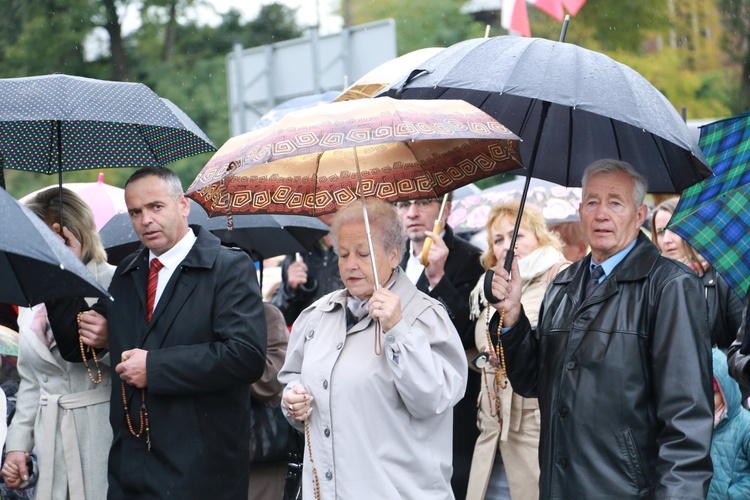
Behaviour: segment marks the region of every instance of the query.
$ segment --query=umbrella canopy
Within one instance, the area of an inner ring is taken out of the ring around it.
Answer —
[[[646,177],[651,191],[677,193],[710,174],[702,154],[685,123],[666,97],[637,72],[603,54],[571,44],[535,38],[501,36],[492,38],[468,40],[449,47],[416,67],[410,75],[393,84],[384,94],[409,99],[462,99],[473,104],[501,122],[522,138],[521,152],[524,163],[534,176],[566,186],[580,186],[582,173],[588,164],[603,157],[627,161]]]
[[[471,233],[485,229],[489,213],[493,205],[504,202],[509,202],[520,199],[524,188],[525,178],[519,178],[509,182],[503,183],[484,190],[480,193],[468,196],[453,202],[450,214],[448,218],[448,224],[458,233]],[[582,195],[581,188],[569,188],[539,179],[532,179],[527,195],[526,205],[530,205],[539,210],[543,215],[548,224],[553,224],[580,220],[578,210]]]
[[[746,299],[750,285],[750,166],[750,112],[730,118],[715,122],[701,128],[701,146],[713,170],[712,176],[684,191],[673,215],[667,227],[689,242],[723,277],[741,299]]]
[[[479,179],[520,167],[516,136],[491,117],[463,101],[401,101],[385,98],[339,102],[291,113],[278,122],[265,128],[232,138],[219,149],[186,191],[188,196],[196,200],[212,215],[251,213],[282,213],[304,215],[318,215],[330,213],[362,196],[376,196],[388,201],[436,197]]]
[[[188,223],[201,225],[220,238],[225,244],[242,248],[258,259],[264,259],[275,256],[309,251],[315,243],[329,231],[328,226],[316,218],[290,215],[241,215],[233,216],[233,229],[229,230],[227,216],[209,218],[204,210],[197,202],[190,200],[191,208]],[[122,213],[113,217],[100,231],[100,236],[108,255],[108,261],[113,264],[117,264],[140,247],[140,242],[127,213]]]
[[[277,122],[289,113],[295,111],[330,103],[340,94],[335,91],[328,91],[328,92],[303,96],[290,99],[276,106],[263,115],[253,126],[250,130],[256,130]]]
[[[104,183],[104,173],[99,173],[97,182],[64,183],[63,187],[72,190],[82,198],[91,208],[94,215],[97,230],[100,230],[115,214],[127,212],[124,196],[124,189]],[[49,186],[30,193],[24,196],[19,200],[22,204],[26,204],[30,200],[39,193],[53,186]]]
[[[98,80],[59,74],[33,77],[0,79],[0,167],[51,174],[66,171],[113,167],[161,166],[185,157],[215,150],[214,146],[194,122],[170,101],[161,98],[144,84]]]
[[[430,47],[416,50],[390,60],[378,66],[362,76],[335,98],[334,102],[372,97],[391,85],[395,81],[405,76],[416,66],[443,50],[443,48]]]
[[[0,302],[4,303],[30,306],[53,299],[64,297],[110,297],[107,292],[81,262],[39,218],[12,198],[4,189],[0,189],[0,212],[3,217],[3,236],[0,241]]]
[[[5,356],[18,356],[19,333],[10,328],[0,325],[0,355]]]

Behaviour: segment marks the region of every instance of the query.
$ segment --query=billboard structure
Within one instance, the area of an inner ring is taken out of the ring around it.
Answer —
[[[226,58],[230,128],[232,137],[249,131],[259,118],[278,104],[292,98],[335,90],[339,91],[377,66],[396,57],[396,42],[395,23],[391,18],[344,29],[336,34],[321,36],[313,28],[308,36],[249,49],[236,45],[233,51]]]

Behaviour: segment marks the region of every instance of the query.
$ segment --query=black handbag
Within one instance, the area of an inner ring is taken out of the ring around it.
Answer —
[[[291,449],[292,432],[296,432],[289,424],[279,406],[266,406],[254,398],[251,398],[251,463],[287,462]]]
[[[302,500],[302,473],[304,453],[304,435],[292,428],[292,434],[290,444],[291,451],[288,456],[288,471],[286,476],[283,500]]]

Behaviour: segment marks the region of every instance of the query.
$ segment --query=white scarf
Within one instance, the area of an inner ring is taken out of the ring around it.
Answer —
[[[558,250],[551,246],[544,246],[538,248],[527,256],[519,260],[519,270],[522,282],[522,294],[531,282],[539,276],[550,271],[549,270],[557,263],[565,260],[564,255]],[[470,295],[470,317],[472,320],[478,317],[483,309],[488,305],[483,290],[484,276],[483,274],[476,286]]]

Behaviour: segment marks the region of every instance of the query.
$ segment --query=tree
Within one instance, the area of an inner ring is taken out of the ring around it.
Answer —
[[[725,29],[724,36],[724,47],[732,59],[740,65],[741,69],[739,75],[739,95],[732,108],[734,113],[743,112],[750,108],[750,0],[719,0],[718,5]]]
[[[397,37],[397,53],[401,55],[424,47],[445,47],[464,40],[482,36],[485,28],[474,22],[468,14],[461,13],[460,9],[466,1],[452,0],[409,1],[397,0],[380,0],[374,3],[367,0],[348,0],[348,8],[351,13],[351,22],[355,25],[392,17],[395,18]]]

